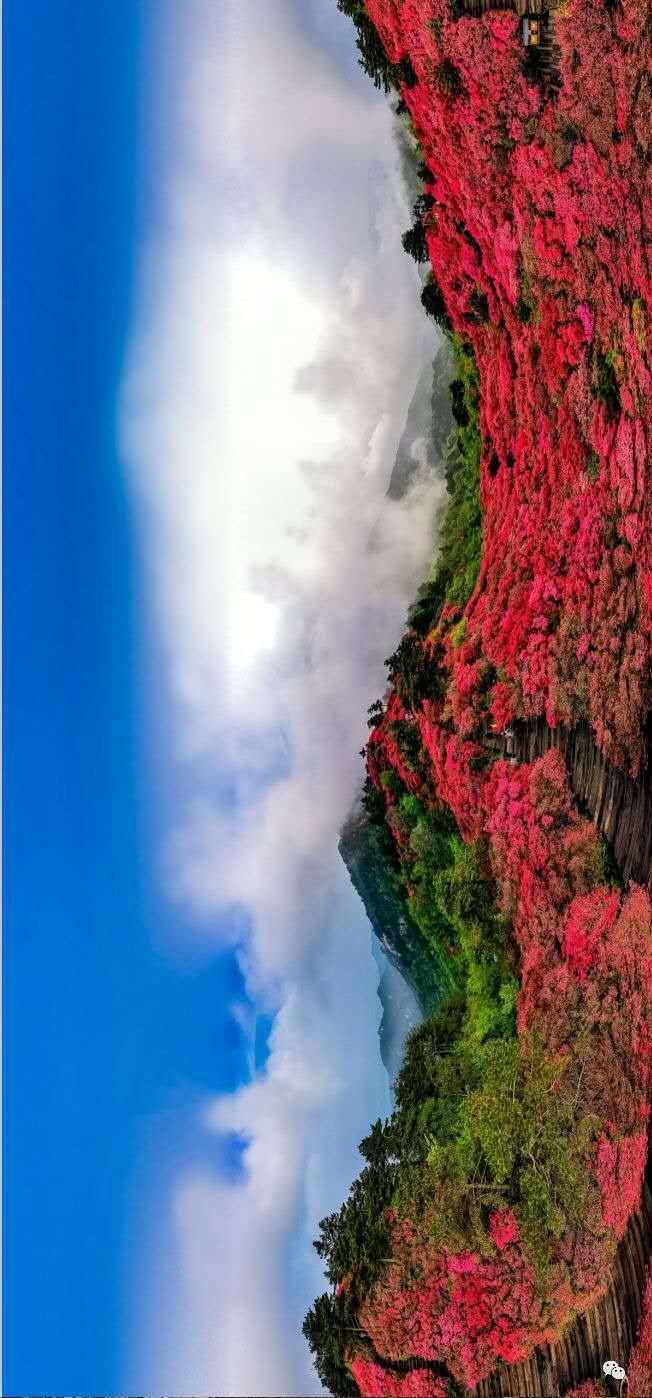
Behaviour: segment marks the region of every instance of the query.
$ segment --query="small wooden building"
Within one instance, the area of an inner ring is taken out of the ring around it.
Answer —
[[[525,47],[539,47],[541,43],[541,21],[539,17],[531,14],[527,14],[522,17],[521,23],[523,43]]]

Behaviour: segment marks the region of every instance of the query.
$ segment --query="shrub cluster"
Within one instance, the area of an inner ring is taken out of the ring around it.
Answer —
[[[463,667],[483,661],[499,679],[494,708],[499,719],[545,715],[551,724],[588,717],[607,756],[636,770],[642,758],[642,722],[650,700],[652,641],[652,378],[649,361],[652,272],[646,249],[652,211],[649,165],[652,93],[647,75],[652,67],[652,1],[570,0],[556,11],[555,36],[559,49],[559,86],[554,95],[522,76],[522,47],[515,15],[499,10],[471,18],[444,0],[369,0],[368,9],[391,62],[409,53],[417,82],[402,93],[423,152],[425,192],[434,198],[417,243],[422,258],[424,237],[433,273],[422,294],[427,311],[470,346],[477,364],[482,452],[479,465],[484,516],[484,551],[474,590],[465,597],[466,646],[447,656],[457,715],[468,733],[482,718],[485,702]]]
[[[420,798],[398,787],[387,813],[414,917],[451,971],[451,995],[440,1011],[410,1036],[396,1091],[396,1109],[387,1123],[376,1122],[360,1149],[367,1163],[340,1212],[322,1221],[317,1247],[338,1300],[354,1320],[341,1334],[341,1361],[362,1383],[373,1371],[401,1375],[401,1393],[412,1392],[405,1364],[426,1365],[422,1381],[473,1386],[500,1360],[515,1362],[558,1336],[571,1316],[587,1308],[604,1288],[616,1246],[640,1200],[650,1118],[652,1021],[652,920],[648,895],[640,889],[622,890],[611,878],[595,828],[575,811],[562,756],[554,750],[530,766],[495,762],[480,782],[484,830],[483,839],[463,842],[442,810],[426,810]]]
[[[392,875],[449,985],[449,1001],[410,1039],[390,1121],[376,1124],[361,1148],[366,1165],[341,1211],[323,1221],[317,1245],[333,1287],[305,1322],[319,1372],[334,1392],[449,1394],[479,1381],[499,1359],[515,1362],[551,1339],[604,1290],[615,1248],[639,1202],[650,1118],[652,1046],[652,928],[648,893],[620,887],[595,830],[574,808],[563,760],[555,751],[528,767],[497,761],[489,736],[517,719],[544,716],[551,725],[587,718],[605,755],[636,773],[643,757],[643,723],[650,706],[652,633],[652,376],[649,365],[652,87],[652,0],[566,0],[554,16],[560,66],[556,94],[527,78],[515,15],[501,10],[472,19],[452,0],[366,0],[385,60],[368,39],[370,68],[388,63],[422,148],[424,192],[406,250],[432,263],[423,306],[452,337],[458,368],[451,394],[456,428],[447,453],[448,501],[437,564],[409,614],[405,636],[388,663],[389,690],[370,715],[366,802],[391,860]],[[630,1372],[631,1392],[650,1389],[650,1296]]]

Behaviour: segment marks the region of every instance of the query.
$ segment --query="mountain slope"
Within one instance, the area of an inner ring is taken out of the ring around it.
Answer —
[[[545,61],[524,51],[515,7],[471,7],[459,0],[338,0],[357,25],[361,61],[379,85],[396,85],[422,151],[423,193],[408,246],[432,262],[423,305],[451,335],[458,375],[452,390],[457,442],[446,463],[449,501],[438,558],[388,667],[389,685],[368,739],[365,805],[406,910],[432,956],[451,970],[455,991],[409,1038],[390,1120],[376,1123],[360,1147],[366,1164],[339,1213],[325,1221],[319,1245],[334,1292],[310,1312],[305,1326],[321,1375],[365,1393],[446,1396],[486,1384],[485,1392],[505,1391],[509,1371],[537,1374],[535,1352],[557,1347],[576,1315],[598,1315],[623,1239],[635,1231],[647,1161],[652,1101],[652,915],[647,888],[623,881],[608,847],[573,795],[579,741],[539,752],[513,740],[536,727],[588,734],[602,756],[601,791],[613,790],[608,764],[637,778],[647,763],[646,729],[652,691],[652,373],[650,363],[652,182],[652,3],[648,0],[544,0]],[[603,1359],[598,1335],[583,1372],[598,1377]],[[638,1384],[652,1373],[646,1339],[637,1354]]]

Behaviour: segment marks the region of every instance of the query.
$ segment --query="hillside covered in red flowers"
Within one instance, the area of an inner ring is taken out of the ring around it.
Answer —
[[[642,718],[649,702],[652,597],[651,462],[652,394],[649,348],[652,277],[649,240],[652,235],[652,44],[648,0],[568,0],[554,11],[560,86],[554,95],[525,75],[519,28],[512,10],[458,18],[447,0],[369,0],[368,11],[393,62],[408,57],[416,80],[402,91],[432,177],[424,186],[435,202],[423,219],[428,251],[451,326],[472,346],[480,379],[481,479],[485,547],[474,592],[466,606],[464,644],[452,649],[449,618],[437,640],[450,673],[448,705],[459,734],[468,735],[486,711],[501,728],[513,716],[545,713],[551,723],[588,715],[603,749],[617,763],[640,763]]]
[[[361,1149],[366,1164],[341,1211],[323,1220],[317,1245],[332,1287],[307,1316],[305,1329],[323,1381],[336,1393],[449,1395],[475,1388],[500,1362],[517,1363],[556,1337],[604,1292],[618,1243],[639,1203],[647,1158],[652,1096],[652,922],[648,890],[623,883],[607,846],[575,802],[564,760],[555,750],[529,764],[503,758],[500,745],[511,724],[543,715],[551,727],[586,721],[608,761],[636,775],[647,760],[644,733],[650,706],[652,622],[652,375],[652,5],[649,0],[562,0],[548,16],[555,43],[555,81],[527,62],[515,9],[464,14],[464,0],[366,0],[339,0],[358,25],[358,48],[379,86],[388,70],[422,151],[423,192],[405,246],[433,267],[423,301],[451,337],[458,367],[451,398],[458,427],[448,453],[449,505],[434,571],[410,613],[406,634],[388,664],[388,691],[371,710],[365,805],[380,832],[397,888],[448,981],[449,999],[409,1040],[392,1119],[375,1125]],[[637,1391],[649,1371],[649,1304],[634,1362]]]

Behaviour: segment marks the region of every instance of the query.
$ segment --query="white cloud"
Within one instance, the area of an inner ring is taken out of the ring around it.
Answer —
[[[157,1210],[158,1240],[138,1284],[148,1303],[142,1334],[125,1370],[126,1391],[190,1393],[194,1395],[317,1395],[320,1390],[300,1333],[302,1313],[322,1284],[319,1265],[311,1245],[320,1218],[339,1204],[360,1162],[355,1148],[372,1119],[388,1110],[387,1084],[380,1073],[369,1072],[369,1034],[378,1022],[378,1004],[373,977],[369,975],[366,922],[341,867],[334,881],[333,899],[323,931],[331,950],[318,978],[288,983],[282,1008],[275,1020],[266,1072],[239,1092],[206,1105],[200,1115],[212,1130],[236,1134],[245,1141],[242,1180],[228,1185],[207,1165],[178,1169]]]
[[[236,936],[251,994],[277,1015],[265,1075],[208,1111],[212,1129],[246,1137],[243,1182],[227,1186],[206,1169],[176,1175],[166,1224],[178,1250],[179,1275],[165,1287],[149,1327],[148,1389],[213,1394],[318,1392],[299,1333],[301,1316],[320,1275],[308,1246],[319,1216],[337,1205],[357,1167],[355,1145],[373,1116],[387,1107],[387,1084],[377,1056],[377,976],[366,923],[337,854],[337,833],[358,785],[366,706],[384,687],[383,661],[399,637],[404,613],[431,550],[432,486],[422,486],[401,506],[384,498],[407,405],[432,340],[418,303],[416,272],[399,248],[405,222],[388,109],[370,91],[342,80],[332,59],[306,36],[285,0],[215,6],[197,1],[197,55],[182,102],[182,138],[171,168],[165,213],[146,256],[141,308],[125,381],[123,435],[165,651],[174,753],[192,793],[170,838],[166,867],[170,891],[188,910],[192,939],[209,947]],[[244,172],[251,187],[246,245],[233,245],[218,203]],[[317,163],[331,158],[337,183],[315,191]],[[226,809],[216,794],[227,771],[239,798]],[[232,905],[247,909],[250,935],[242,942],[242,922],[224,916]],[[314,204],[324,212],[315,241]]]

